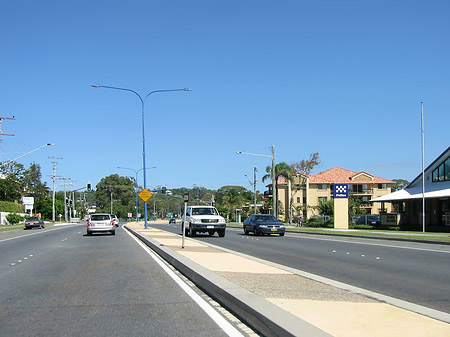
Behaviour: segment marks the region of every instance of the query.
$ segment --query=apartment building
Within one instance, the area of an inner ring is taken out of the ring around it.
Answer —
[[[377,198],[390,193],[394,181],[375,176],[366,172],[357,172],[337,167],[335,167],[317,174],[308,174],[297,173],[292,183],[283,178],[278,181],[279,218],[283,218],[287,221],[289,218],[289,206],[292,202],[293,211],[293,215],[298,215],[302,214],[305,219],[319,214],[317,207],[321,201],[327,201],[333,199],[333,187],[336,183],[349,185],[351,195],[360,199],[361,203],[360,209],[364,209],[365,213],[370,214],[377,214],[392,211],[392,204],[385,202],[378,202],[370,203],[370,200]]]

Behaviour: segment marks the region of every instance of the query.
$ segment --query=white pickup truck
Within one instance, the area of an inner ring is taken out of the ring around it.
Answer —
[[[182,221],[182,231],[184,226],[185,234],[192,237],[199,233],[208,233],[211,237],[216,231],[221,238],[225,236],[226,223],[225,219],[221,216],[215,207],[211,206],[188,206],[186,209],[186,226]]]

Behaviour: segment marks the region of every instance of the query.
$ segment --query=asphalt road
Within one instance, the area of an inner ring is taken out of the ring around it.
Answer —
[[[97,234],[85,236],[85,225],[72,225],[65,227],[7,233],[0,234],[0,336],[195,336],[224,336],[228,335],[205,312],[122,228],[117,229],[115,236],[107,234]]]
[[[450,246],[442,245],[366,239],[291,233],[286,233],[285,237],[244,235],[242,229],[227,228],[225,238],[212,237],[200,234],[196,239],[239,252],[341,282],[445,312],[450,314]],[[155,226],[181,235],[181,224],[171,225],[161,223]]]

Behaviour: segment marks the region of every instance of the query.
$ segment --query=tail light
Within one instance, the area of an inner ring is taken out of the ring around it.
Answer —
[[[89,220],[88,219],[87,226],[91,226],[91,221]]]
[[[114,220],[111,221],[111,226],[114,226],[115,224]]]

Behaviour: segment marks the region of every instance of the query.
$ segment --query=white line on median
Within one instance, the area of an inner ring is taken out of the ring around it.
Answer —
[[[204,300],[196,293],[169,268],[162,262],[161,258],[154,253],[145,245],[141,241],[131,234],[128,230],[124,228],[126,233],[131,237],[150,255],[169,276],[191,297],[193,301],[199,305],[218,326],[229,336],[237,336],[244,337],[241,333],[227,321],[213,308]]]

